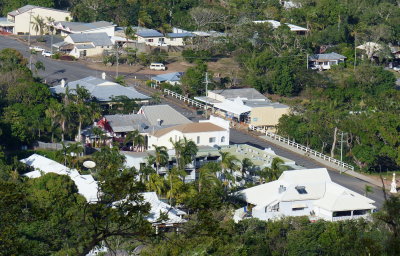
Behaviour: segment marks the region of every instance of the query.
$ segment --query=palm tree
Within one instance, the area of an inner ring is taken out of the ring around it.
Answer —
[[[39,61],[37,61],[34,66],[35,68],[35,73],[37,74],[39,70],[43,70],[43,71],[45,70],[45,66],[44,66],[43,62]]]
[[[142,152],[144,148],[145,144],[145,138],[142,134],[138,134],[134,139],[134,142],[135,146],[139,152]]]
[[[261,177],[262,183],[269,182],[276,180],[277,180],[282,173],[283,170],[282,165],[284,162],[281,158],[275,157],[272,162],[271,165],[271,167],[266,167],[259,172],[259,176]]]
[[[99,139],[99,141],[104,133],[104,131],[100,128],[96,126],[94,128],[93,126],[92,132],[95,136],[95,140],[94,147],[98,147],[100,143],[97,142],[98,137]]]
[[[241,167],[242,166],[241,170],[242,172],[242,176],[243,176],[245,172],[250,172],[254,166],[254,163],[248,158],[244,158],[242,161]]]
[[[178,196],[181,189],[184,183],[184,181],[182,181],[182,177],[186,176],[186,172],[183,170],[177,169],[175,167],[168,171],[169,188],[167,192],[167,198],[169,199],[170,205],[173,205],[172,199],[176,198]]]
[[[367,197],[368,195],[369,194],[374,192],[373,187],[369,185],[366,184],[364,188],[364,196]]]
[[[183,149],[182,153],[182,157],[184,165],[186,165],[195,161],[198,150],[198,148],[196,144],[191,140],[187,140],[187,138],[185,136],[182,141]],[[194,164],[195,166],[195,163]]]
[[[57,125],[59,122],[60,115],[61,111],[60,109],[62,108],[61,104],[59,103],[55,100],[51,100],[48,107],[45,112],[47,118],[49,118],[51,123],[51,134],[52,132],[51,139],[52,144],[54,141],[54,131],[57,127]]]
[[[164,146],[159,146],[153,145],[153,146],[155,149],[155,157],[156,171],[158,175],[159,173],[159,168],[165,166],[168,162],[169,158],[167,150],[168,149]]]
[[[146,186],[147,190],[151,191],[155,191],[158,195],[163,195],[164,192],[166,187],[165,180],[164,178],[155,173],[152,173],[149,178],[148,183],[147,181]]]
[[[203,188],[212,187],[214,187],[221,183],[220,182],[218,178],[216,177],[216,173],[221,171],[221,166],[217,163],[209,162],[203,166],[199,169],[198,188],[198,193],[202,192]]]
[[[67,151],[70,157],[71,157],[69,165],[70,164],[75,169],[77,160],[76,162],[77,157],[81,155],[84,151],[84,149],[81,143],[72,143],[74,144],[69,144],[67,148]]]
[[[224,152],[220,151],[221,158],[221,162],[220,163],[223,175],[223,177],[225,188],[227,188],[231,183],[234,179],[233,172],[234,171],[240,170],[240,166],[238,165],[239,159],[235,156],[228,152]]]
[[[125,137],[124,142],[125,144],[132,143],[133,147],[135,145],[135,141],[137,136],[139,136],[139,131],[137,130],[133,130],[135,131],[128,132]]]
[[[44,34],[45,22],[43,18],[38,15],[33,17],[33,21],[31,23],[33,28],[36,33],[36,36],[39,32],[41,36]]]
[[[178,168],[183,170],[184,166],[183,162],[181,158],[183,150],[183,145],[181,140],[177,141],[174,142],[172,139],[171,137],[169,140],[173,147],[175,151],[175,156]]]

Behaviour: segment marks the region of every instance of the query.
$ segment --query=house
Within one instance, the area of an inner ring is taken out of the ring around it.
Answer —
[[[143,43],[150,46],[159,46],[164,44],[164,42],[165,38],[163,34],[158,31],[153,29],[149,29],[141,27],[133,27],[134,31],[136,31],[135,35],[136,35],[138,44],[139,43]]]
[[[195,99],[204,103],[212,107],[214,113],[236,121],[245,123],[252,126],[259,127],[269,128],[273,129],[278,123],[279,119],[282,115],[290,113],[290,107],[280,103],[272,102],[254,88],[236,88],[238,89],[207,90],[207,96],[203,96],[195,97]]]
[[[184,72],[174,72],[170,73],[162,74],[152,77],[151,80],[156,82],[156,84],[164,83],[168,83],[172,85],[178,85],[182,84],[180,82],[181,77],[184,75]]]
[[[138,114],[143,114],[150,124],[150,125],[155,126],[157,125],[161,127],[184,124],[193,123],[190,120],[170,106],[162,104],[163,105],[155,105],[143,106],[139,109]]]
[[[305,35],[309,30],[306,28],[295,25],[288,23],[283,23],[289,27],[290,31],[292,31],[298,34],[299,35]],[[272,27],[274,29],[275,29],[281,26],[282,24],[281,22],[273,20],[259,20],[255,21],[252,21],[257,24],[269,23]]]
[[[150,106],[144,106],[139,110],[137,114],[130,114],[124,115],[120,114],[114,115],[104,115],[99,121],[94,123],[94,125],[86,128],[82,131],[83,142],[93,144],[98,137],[93,132],[93,127],[98,127],[102,129],[107,138],[106,143],[107,145],[114,141],[123,143],[127,133],[138,130],[140,134],[145,135],[145,143],[144,147],[146,150],[148,143],[147,135],[152,132],[169,127],[182,124],[193,123],[180,113],[168,105],[154,105]]]
[[[337,65],[345,62],[346,57],[342,55],[332,52],[333,53],[320,54],[316,54],[309,56],[309,64],[311,69],[326,70],[331,69],[332,64],[333,65]]]
[[[92,175],[80,175],[76,169],[71,169],[53,160],[47,158],[38,154],[34,154],[29,157],[19,161],[23,163],[36,169],[23,175],[29,178],[36,178],[40,177],[45,174],[50,173],[55,173],[59,175],[66,175],[70,177],[74,182],[78,189],[79,194],[85,197],[88,202],[96,202],[98,199],[98,187],[97,182],[93,179]]]
[[[319,168],[315,169],[304,169],[300,170],[284,171],[278,180],[245,189],[236,193],[237,196],[247,203],[246,207],[235,210],[234,219],[237,222],[246,218],[257,218],[261,220],[272,220],[281,218],[287,216],[307,216],[312,220],[316,220],[320,219],[328,221],[333,221],[363,218],[367,218],[373,211],[376,207],[373,205],[374,201],[368,198],[346,188],[332,181],[326,168]]]
[[[63,79],[60,84],[50,88],[51,92],[54,94],[64,94],[67,88],[70,90],[70,93],[74,93],[74,90],[79,86],[84,88],[98,101],[103,104],[112,105],[114,101],[114,97],[123,96],[141,103],[146,103],[149,101],[150,97],[147,96],[138,92],[133,88],[120,85],[114,82],[109,81],[105,80],[105,73],[102,74],[102,79],[90,76],[82,79],[66,83]]]
[[[98,21],[90,23],[76,22],[70,22],[56,19],[56,21],[52,23],[52,24],[56,31],[56,33],[61,35],[62,36],[67,36],[71,34],[78,34],[99,33],[105,33],[110,37],[114,36],[114,33],[116,25],[111,22],[103,21]]]
[[[152,149],[156,146],[164,146],[169,149],[173,149],[173,143],[172,145],[171,140],[175,142],[180,140],[184,138],[191,140],[198,146],[218,146],[229,145],[229,122],[217,117],[210,117],[210,120],[202,121],[198,123],[193,123],[183,124],[162,129],[153,132],[148,135],[148,149]]]
[[[150,210],[149,214],[144,218],[151,223],[153,227],[156,227],[156,234],[160,228],[176,227],[186,222],[183,218],[184,215],[186,215],[186,212],[182,211],[160,200],[155,192],[144,192],[140,193],[143,197],[145,203],[150,203]],[[163,213],[168,218],[165,220],[161,219]]]
[[[72,20],[72,16],[68,11],[49,8],[32,5],[26,5],[16,10],[12,11],[7,14],[7,18],[2,18],[0,25],[1,30],[9,32],[20,35],[23,34],[30,34],[36,35],[37,33],[34,29],[33,21],[34,17],[38,16],[42,18],[46,21],[50,17],[55,20],[59,20],[61,21],[68,20]]]
[[[189,42],[190,39],[196,36],[195,34],[187,32],[182,32],[184,33],[167,33],[165,38],[164,41],[165,44],[171,46],[183,46],[189,43],[186,42]]]
[[[69,54],[77,58],[84,57],[90,57],[102,55],[104,51],[111,50],[113,46],[112,42],[107,34],[103,32],[104,33],[98,33],[76,34],[71,34],[67,36],[64,40],[65,43],[74,45]]]

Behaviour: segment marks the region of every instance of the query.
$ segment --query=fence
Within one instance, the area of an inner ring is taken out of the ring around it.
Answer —
[[[176,98],[184,102],[186,102],[191,105],[195,106],[199,108],[205,109],[207,107],[206,105],[192,99],[179,94],[170,90],[166,89],[164,89],[164,93],[165,93],[169,96],[175,97]]]
[[[47,143],[39,141],[37,141],[36,143],[35,141],[34,148],[37,149],[44,149],[57,150],[61,150],[63,147],[64,146],[60,143]],[[72,141],[64,141],[65,145],[67,145],[73,143]]]
[[[341,161],[326,155],[319,152],[310,148],[295,142],[276,134],[269,132],[262,128],[257,128],[253,126],[250,126],[249,129],[255,131],[260,132],[264,134],[268,137],[273,139],[274,140],[287,144],[289,146],[299,150],[303,151],[308,155],[312,155],[319,158],[348,170],[354,171],[354,166],[353,166]]]

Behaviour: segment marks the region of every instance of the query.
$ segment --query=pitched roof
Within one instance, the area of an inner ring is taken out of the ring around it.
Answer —
[[[183,32],[185,33],[167,33],[167,37],[172,38],[178,38],[191,37],[195,37],[196,35],[192,33],[188,32]]]
[[[23,175],[32,178],[37,178],[42,176],[42,174],[53,173],[60,175],[66,175],[70,177],[75,183],[78,189],[78,192],[85,197],[88,202],[97,201],[98,185],[91,175],[80,175],[76,169],[71,169],[53,160],[47,158],[38,154],[34,154],[29,157],[19,161],[35,168],[35,171],[30,172]]]
[[[330,53],[324,54],[316,54],[309,56],[309,60],[313,61],[320,60],[335,60],[346,59],[346,57],[342,55],[338,54],[334,52]]]
[[[132,114],[126,115],[119,114],[115,115],[106,115],[104,116],[108,122],[108,123],[113,131],[114,132],[127,132],[137,130],[139,130],[139,132],[143,132],[147,130],[148,129],[150,125],[146,118],[142,115],[138,114]]]
[[[159,81],[159,82],[163,82],[167,81],[174,82],[180,81],[180,78],[183,76],[184,72],[174,72],[170,73],[162,74],[152,77],[152,80]]]
[[[268,100],[265,96],[255,89],[253,88],[237,88],[235,89],[230,89],[212,90],[211,92],[218,94],[226,98],[227,99],[234,99],[238,97],[244,99],[250,100],[251,99],[259,99]]]
[[[259,20],[257,21],[252,21],[255,23],[267,23],[271,24],[271,26],[275,29],[281,26],[282,23],[278,21],[272,20]],[[295,25],[288,23],[283,23],[286,25],[290,28],[291,31],[308,31],[308,29]]]
[[[69,13],[68,11],[62,10],[51,8],[44,7],[32,5],[26,5],[22,7],[8,13],[8,15],[12,16],[16,16],[23,13],[27,12],[36,8],[45,9],[56,11],[62,12]]]
[[[262,207],[268,206],[276,202],[292,202],[308,200],[313,200],[314,205],[318,206],[330,211],[352,210],[363,209],[373,209],[376,207],[372,205],[374,201],[333,182],[330,177],[326,168],[317,168],[315,169],[305,169],[288,171],[284,171],[278,180],[239,191],[238,195],[242,197],[246,202]],[[299,189],[303,189],[306,193],[301,193]]]
[[[69,36],[75,44],[78,43],[88,43],[92,42],[95,46],[109,46],[113,45],[107,33],[103,32],[101,33],[90,33],[74,34],[70,34]]]
[[[141,37],[163,37],[164,35],[158,31],[153,29],[151,29],[140,27],[135,27],[132,29],[136,30],[136,35],[140,36]]]
[[[214,106],[215,107],[222,110],[238,115],[251,111],[251,107],[249,106],[244,105],[242,100],[239,98],[237,98],[232,101],[227,99],[220,103],[215,103]]]
[[[166,105],[152,105],[150,106],[142,106],[138,113],[146,115],[145,116],[150,124],[155,126],[158,125],[158,120],[162,121],[161,122],[161,125],[175,125],[191,123],[193,122],[171,107],[172,106]]]
[[[99,29],[113,26],[113,27],[117,26],[112,23],[113,22],[102,21],[98,21],[90,23],[78,22],[57,21],[54,23],[57,25],[62,25],[64,29],[68,30],[72,32],[79,32],[81,33],[87,31],[95,30]]]
[[[129,87],[125,87],[116,83],[98,78],[90,76],[85,78],[67,83],[64,88],[61,84],[50,88],[51,92],[58,94],[65,93],[66,88],[72,89],[76,89],[77,85],[81,86],[90,92],[92,96],[98,100],[103,102],[112,101],[113,97],[121,96],[125,96],[131,99],[147,100],[151,98],[147,96],[138,92],[133,88]],[[74,94],[74,91],[70,92]]]
[[[149,215],[145,218],[151,223],[158,223],[175,224],[182,223],[186,222],[181,216],[185,215],[186,213],[176,208],[175,208],[168,204],[159,200],[157,194],[154,192],[144,192],[140,194],[143,196],[145,202],[149,203],[151,207],[150,210]],[[167,214],[168,218],[168,220],[162,221],[158,221],[160,218],[161,213]]]
[[[212,123],[208,122],[203,122],[199,123],[193,123],[185,124],[174,126],[167,128],[158,130],[151,134],[152,135],[156,137],[160,137],[174,130],[182,132],[183,134],[192,133],[210,132],[219,131],[225,131],[225,129]]]

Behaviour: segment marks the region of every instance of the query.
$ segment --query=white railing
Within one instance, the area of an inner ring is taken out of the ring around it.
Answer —
[[[305,152],[305,154],[309,156],[312,155],[334,164],[338,166],[342,167],[348,170],[354,171],[354,166],[350,165],[346,163],[331,157],[312,149],[308,147],[290,140],[279,135],[267,131],[263,128],[258,128],[253,126],[249,126],[249,129],[255,131],[263,133],[267,136],[273,139],[286,144],[292,147]]]
[[[166,89],[164,89],[164,93],[166,93],[166,94],[176,98],[182,101],[197,107],[200,108],[205,109],[206,107],[206,105],[192,99],[179,94],[170,90]]]

